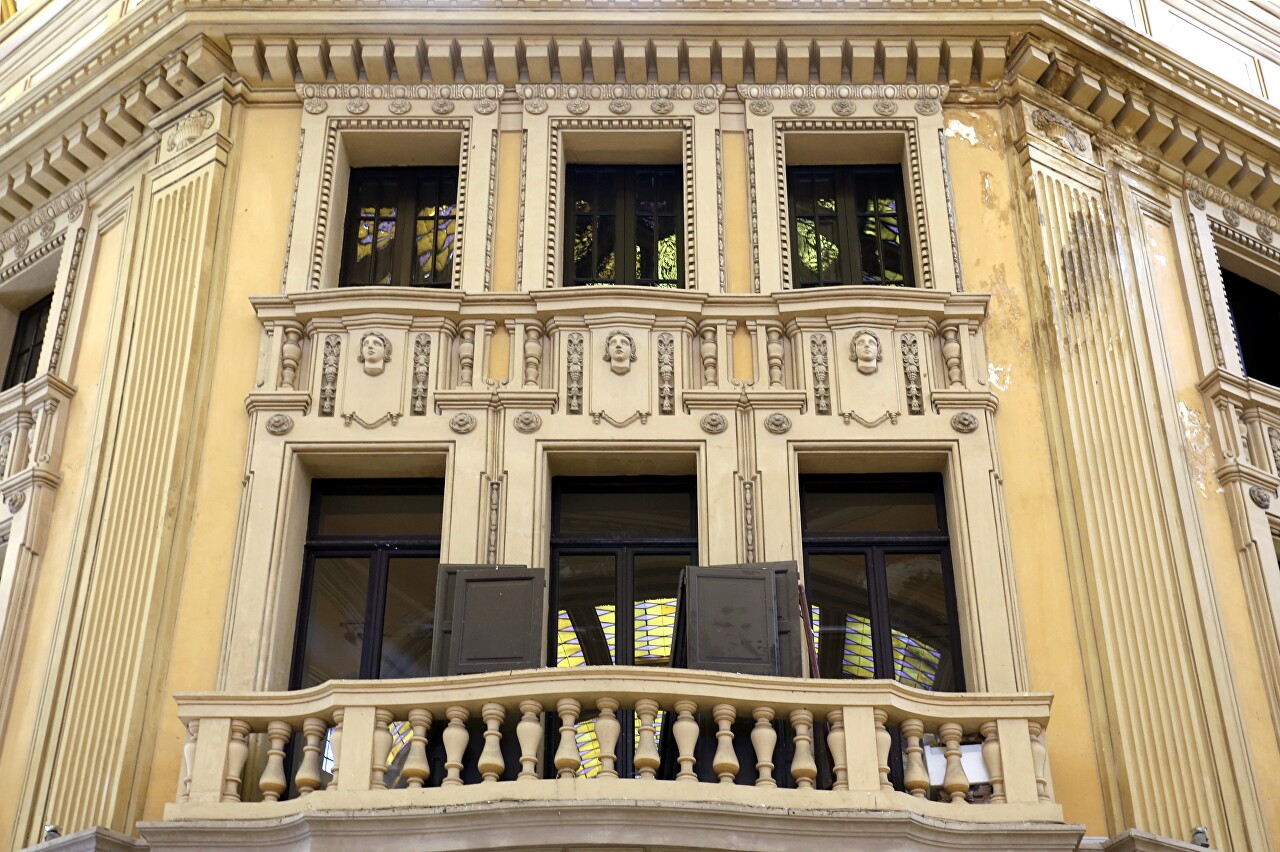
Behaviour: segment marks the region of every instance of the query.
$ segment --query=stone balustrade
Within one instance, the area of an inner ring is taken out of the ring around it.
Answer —
[[[578,799],[676,801],[785,806],[789,808],[899,810],[939,818],[975,822],[1062,823],[1062,810],[1053,800],[1044,735],[1052,697],[1047,694],[933,694],[886,681],[821,681],[633,667],[540,670],[399,681],[334,681],[300,692],[239,694],[178,694],[179,717],[189,732],[177,800],[166,808],[166,820],[269,818],[318,809],[370,809],[486,802]],[[620,751],[627,751],[629,770],[620,774]]]

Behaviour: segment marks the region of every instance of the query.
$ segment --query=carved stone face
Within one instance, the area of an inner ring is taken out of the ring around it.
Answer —
[[[629,372],[632,363],[637,360],[636,347],[634,340],[628,332],[620,330],[616,330],[607,335],[604,360],[609,362],[611,371],[616,374],[621,375]]]
[[[852,360],[856,362],[859,373],[868,374],[876,372],[878,368],[878,364],[882,359],[882,351],[879,339],[873,332],[864,329],[857,332],[852,340],[851,351]]]
[[[384,370],[386,363],[390,361],[391,345],[383,333],[372,331],[364,334],[361,338],[359,352],[357,359],[363,366],[364,372],[368,375],[373,376],[381,374]]]

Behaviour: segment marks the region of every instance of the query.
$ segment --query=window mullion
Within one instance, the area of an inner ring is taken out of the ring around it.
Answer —
[[[634,665],[634,627],[633,622],[635,593],[634,548],[630,546],[622,546],[617,552],[615,559],[617,582],[615,617],[615,662],[621,665]]]
[[[380,675],[380,667],[382,638],[387,580],[388,560],[388,552],[382,548],[371,553],[369,581],[366,604],[365,631],[362,648],[361,679],[377,679]]]
[[[619,284],[635,284],[635,168],[623,167],[618,169],[615,181],[618,213],[615,228],[615,282]]]
[[[842,167],[835,169],[838,203],[837,201],[838,232],[842,243],[841,256],[847,259],[847,264],[842,264],[843,282],[850,284],[862,284],[862,262],[858,229],[858,197],[855,176],[852,168]]]
[[[395,247],[393,256],[395,265],[392,272],[392,285],[414,285],[414,262],[417,203],[417,193],[421,176],[413,173],[400,189],[396,210],[396,226]]]
[[[884,566],[884,549],[880,547],[871,547],[867,551],[868,586],[871,600],[873,657],[875,664],[875,674],[877,678],[893,680],[895,676],[888,590]]]

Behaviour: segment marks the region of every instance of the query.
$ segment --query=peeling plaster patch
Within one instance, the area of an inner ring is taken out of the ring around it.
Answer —
[[[985,171],[980,171],[982,201],[985,207],[993,209],[997,206],[992,189],[992,182],[993,176],[991,172]]]
[[[989,363],[988,368],[988,381],[991,386],[1002,392],[1007,390],[1011,383],[1012,373],[1012,369],[1011,365],[998,365]]]
[[[980,144],[975,129],[971,126],[965,124],[953,118],[944,130],[947,137],[958,137],[967,141],[976,148]]]
[[[1216,485],[1214,474],[1214,463],[1211,437],[1204,419],[1184,402],[1178,401],[1178,412],[1191,471],[1202,497],[1207,497],[1211,490],[1219,490]]]

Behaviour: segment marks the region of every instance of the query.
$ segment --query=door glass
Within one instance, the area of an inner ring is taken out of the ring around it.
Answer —
[[[839,490],[829,490],[813,487],[805,490],[803,497],[805,531],[811,533],[882,532],[940,532],[936,496],[932,490],[912,491],[899,491],[851,490],[846,487]]]
[[[676,613],[676,599],[681,571],[695,560],[692,552],[670,555],[641,554],[634,556],[633,564],[635,591],[633,623],[634,635],[634,665],[670,666]]]
[[[806,563],[805,585],[814,632],[819,678],[873,678],[875,674],[872,648],[871,617],[865,556],[860,554],[811,554]]]
[[[338,678],[358,678],[360,674],[369,572],[368,557],[326,557],[314,559],[306,628],[305,646],[300,668],[299,687],[304,688]]]
[[[954,691],[954,662],[952,656],[946,590],[941,555],[937,553],[907,554],[888,553],[884,558],[892,634],[894,678],[902,683],[930,690],[941,691]]]
[[[563,667],[590,665],[607,665],[616,663],[616,563],[613,554],[561,555],[558,565],[558,597],[556,666]]]
[[[438,557],[394,557],[388,560],[387,582],[379,678],[408,678],[429,676],[435,623],[435,603]]]
[[[335,493],[321,496],[317,535],[323,537],[385,536],[422,536],[439,535],[442,526],[443,496],[439,493]]]

